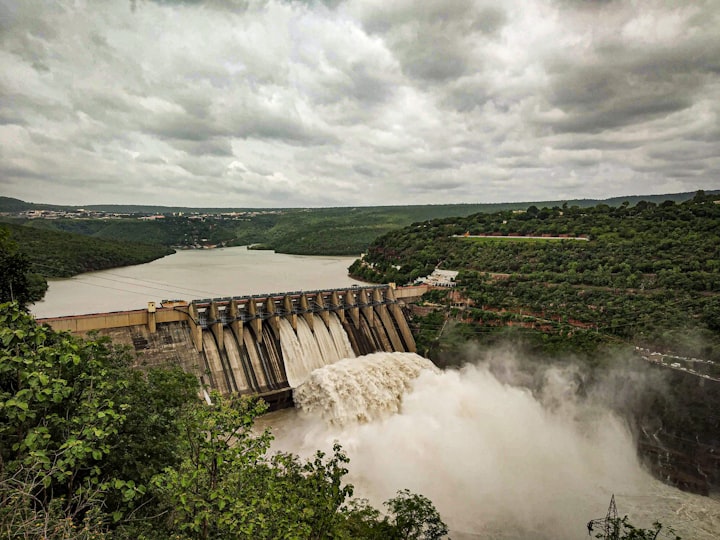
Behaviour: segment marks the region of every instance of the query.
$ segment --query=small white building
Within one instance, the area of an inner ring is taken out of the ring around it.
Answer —
[[[430,275],[420,279],[419,281],[430,286],[443,287],[455,287],[455,280],[459,272],[457,271],[435,269]]]

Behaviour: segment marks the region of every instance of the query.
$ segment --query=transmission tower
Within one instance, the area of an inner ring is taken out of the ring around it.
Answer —
[[[599,537],[605,540],[619,540],[620,529],[615,500],[614,493],[611,497],[610,503],[605,518],[599,518],[589,521],[587,525],[588,531],[588,535],[591,536],[594,531],[602,531],[603,536]]]

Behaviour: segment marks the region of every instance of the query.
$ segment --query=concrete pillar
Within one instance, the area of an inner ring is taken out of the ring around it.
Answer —
[[[220,314],[217,303],[213,301],[208,308],[208,320],[213,322],[209,326],[216,339],[217,346],[220,351],[224,350],[223,327],[222,323],[220,320]]]
[[[246,305],[246,309],[248,314],[251,318],[248,322],[255,332],[255,335],[257,343],[262,343],[262,320],[257,317],[257,307],[254,298],[250,298]]]
[[[310,329],[313,330],[313,314],[309,312],[309,305],[307,297],[303,292],[300,297],[300,307],[303,312],[303,316],[307,323]]]
[[[232,320],[230,324],[233,331],[239,342],[242,340],[243,332],[243,323],[240,317],[240,311],[239,304],[237,300],[231,300],[228,307],[229,311],[229,315]]]
[[[394,351],[399,352],[404,352],[405,348],[397,333],[392,319],[382,296],[380,289],[373,289],[373,301],[381,303],[374,307],[375,314],[377,315],[381,322],[389,339]]]
[[[156,306],[155,302],[148,302],[147,311],[147,324],[149,333],[154,334],[156,331]]]
[[[289,295],[285,295],[283,299],[283,307],[287,315],[285,315],[286,318],[290,323],[292,327],[295,332],[297,329],[297,314],[292,312],[294,308],[291,297]]]
[[[319,313],[320,316],[324,322],[326,327],[329,329],[330,323],[330,316],[328,312],[324,310],[325,304],[322,292],[318,292],[316,299],[316,303],[321,310]]]
[[[407,320],[400,306],[397,302],[395,294],[395,287],[392,286],[385,290],[385,297],[389,302],[388,307],[396,322],[402,337],[407,347],[407,352],[416,352],[416,344],[408,325]]]
[[[345,297],[346,315],[348,311],[352,321],[356,329],[360,329],[359,314],[359,308],[356,306],[357,302],[353,293],[352,290],[346,290]]]
[[[280,334],[278,317],[276,313],[274,300],[272,297],[268,297],[265,302],[265,312],[271,316],[267,320],[273,332],[276,339],[279,339]]]
[[[340,304],[340,298],[337,291],[332,291],[330,298],[334,307],[335,305],[334,311],[338,316],[341,322],[345,322],[345,310],[337,308]]]
[[[190,332],[191,338],[196,350],[199,352],[203,351],[202,331],[202,327],[198,324],[199,316],[197,308],[194,303],[188,306]]]
[[[376,323],[372,306],[368,305],[370,301],[369,300],[365,289],[361,289],[359,292],[359,303],[364,306],[361,309],[370,327],[375,327]]]

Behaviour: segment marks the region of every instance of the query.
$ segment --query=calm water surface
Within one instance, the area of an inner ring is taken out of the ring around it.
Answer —
[[[49,289],[43,301],[33,305],[31,311],[37,318],[145,308],[148,301],[160,301],[164,299],[192,299],[343,287],[361,283],[347,276],[347,269],[355,258],[351,257],[300,256],[281,254],[271,251],[247,250],[244,246],[210,250],[185,250],[146,264],[88,273],[66,279],[49,280]]]

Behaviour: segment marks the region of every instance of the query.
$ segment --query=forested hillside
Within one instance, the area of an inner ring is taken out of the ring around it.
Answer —
[[[375,240],[362,260],[355,261],[350,273],[367,281],[407,283],[431,273],[435,267],[459,271],[458,288],[469,304],[461,317],[474,322],[472,333],[483,327],[489,335],[509,328],[528,330],[524,335],[539,349],[551,354],[561,351],[596,350],[599,345],[614,340],[720,360],[720,206],[714,198],[699,192],[692,200],[679,204],[673,202],[625,204],[615,207],[603,204],[588,208],[566,205],[549,208],[530,207],[524,212],[510,211],[418,223]],[[566,236],[559,241],[542,236]],[[432,325],[425,329],[432,335]]]
[[[0,225],[1,229],[8,231],[10,237],[18,246],[19,251],[29,260],[32,270],[47,277],[68,277],[79,273],[148,262],[172,253],[173,250],[162,246],[132,242],[114,241],[80,235],[6,223]]]
[[[379,236],[416,222],[436,219],[524,209],[531,204],[542,207],[567,205],[583,209],[598,204],[619,204],[624,201],[637,202],[639,197],[601,201],[586,199],[566,202],[556,201],[525,203],[463,204],[365,207],[272,209],[192,208],[120,205],[90,205],[81,209],[29,203],[15,199],[0,197],[0,212],[6,213],[4,220],[39,228],[69,232],[107,239],[158,244],[181,248],[256,244],[262,247],[284,253],[311,255],[356,255],[366,250],[372,241]],[[648,202],[668,199],[680,202],[692,198],[692,194],[680,193],[668,195],[647,197]],[[22,211],[43,211],[57,212],[51,219],[35,216],[30,220]],[[151,215],[162,216],[162,219],[144,219]]]
[[[219,213],[216,209],[186,213],[166,211],[161,219],[143,219],[141,215],[111,216],[100,219],[95,217],[55,217],[51,219],[19,217],[4,217],[5,220],[35,228],[76,233],[106,239],[159,244],[170,247],[188,248],[258,244],[262,247],[284,253],[312,255],[358,255],[378,236],[407,225],[415,221],[448,216],[467,215],[499,207],[495,205],[457,205],[299,209],[269,210]],[[503,208],[517,205],[499,205]]]

